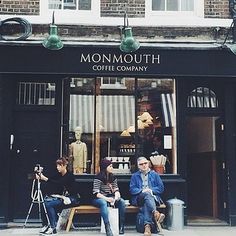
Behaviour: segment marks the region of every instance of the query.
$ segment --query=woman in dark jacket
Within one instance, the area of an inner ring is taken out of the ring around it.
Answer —
[[[119,209],[119,234],[124,234],[125,209],[125,201],[121,197],[118,186],[117,179],[112,173],[113,170],[112,163],[110,160],[103,159],[100,164],[100,173],[97,174],[94,180],[93,185],[93,194],[95,198],[94,197],[93,203],[95,206],[100,208],[100,212],[105,226],[107,236],[113,236],[108,216],[108,206],[113,206]]]

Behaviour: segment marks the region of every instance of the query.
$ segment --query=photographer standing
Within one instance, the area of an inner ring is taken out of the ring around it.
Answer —
[[[71,205],[79,204],[79,199],[78,194],[76,189],[74,175],[67,170],[68,161],[64,156],[56,161],[56,167],[59,174],[51,178],[47,177],[41,173],[36,173],[36,179],[44,181],[53,185],[60,190],[59,194],[48,196],[45,197],[44,201],[50,223],[50,227],[43,216],[43,227],[40,233],[48,235],[57,233],[56,228],[58,217],[57,212],[59,212],[63,209]]]

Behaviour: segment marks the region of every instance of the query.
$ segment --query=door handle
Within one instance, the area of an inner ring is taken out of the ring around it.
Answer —
[[[13,148],[14,139],[14,135],[12,133],[10,136],[10,150],[14,149]]]

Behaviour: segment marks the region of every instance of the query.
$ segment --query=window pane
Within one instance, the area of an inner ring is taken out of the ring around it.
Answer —
[[[131,173],[131,170],[135,168],[135,152],[134,135],[128,134],[127,129],[135,123],[135,107],[134,78],[104,77],[100,79],[100,95],[97,96],[97,101],[96,105],[97,111],[100,116],[96,118],[99,119],[99,123],[96,125],[101,127],[100,134],[100,159],[107,158],[113,160],[113,170],[115,174],[126,174]]]
[[[182,0],[181,3],[181,10],[184,11],[193,11],[194,9],[194,0]]]
[[[208,88],[204,87],[199,87],[195,89],[194,89],[188,97],[187,104],[188,107],[195,108],[217,108],[218,106],[218,101],[216,95],[213,91]]]
[[[91,10],[91,0],[79,0],[79,10]]]
[[[178,1],[179,0],[167,0],[167,11],[178,11],[179,10]]]
[[[49,9],[61,9],[62,7],[62,0],[51,0],[47,1],[49,2]]]
[[[152,10],[155,11],[164,11],[165,9],[165,0],[152,0]]]
[[[55,93],[56,87],[55,83],[46,83],[26,82],[20,82],[18,85],[17,104],[20,105],[55,105]]]
[[[64,0],[64,9],[68,9],[75,10],[76,8],[76,0]]]
[[[139,141],[140,146],[139,149],[139,156],[143,155],[150,160],[154,168],[159,169],[162,174],[167,173],[176,173],[176,132],[175,109],[175,103],[174,80],[170,79],[138,79],[138,93],[137,122]]]
[[[71,90],[70,99],[69,129],[69,155],[71,160],[70,163],[70,169],[73,170],[74,174],[89,173],[94,173],[94,152],[93,154],[94,146],[94,108],[95,100],[94,93],[95,83],[95,79],[87,78],[72,78],[70,85]],[[80,127],[81,135],[75,136],[76,127]]]

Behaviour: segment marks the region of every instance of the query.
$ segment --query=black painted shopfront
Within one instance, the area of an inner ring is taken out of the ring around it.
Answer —
[[[44,167],[45,174],[54,172],[54,162],[58,156],[70,153],[70,145],[74,140],[73,127],[83,124],[82,141],[86,142],[88,149],[88,159],[86,173],[76,175],[79,191],[86,203],[89,199],[93,177],[98,170],[100,159],[106,157],[130,157],[129,161],[120,167],[118,158],[115,166],[124,198],[129,199],[128,187],[130,175],[135,169],[135,160],[139,155],[151,156],[147,129],[139,127],[138,121],[144,111],[149,111],[155,120],[155,125],[152,134],[161,134],[162,147],[165,155],[169,157],[169,165],[161,176],[165,184],[164,201],[176,197],[184,201],[186,205],[185,215],[186,221],[195,217],[208,217],[221,220],[231,225],[236,225],[236,205],[234,201],[236,193],[236,159],[235,144],[236,98],[235,94],[236,82],[235,55],[215,44],[143,44],[139,50],[132,54],[124,54],[119,51],[118,44],[86,43],[68,44],[60,51],[49,51],[36,42],[0,43],[0,130],[0,141],[2,169],[0,183],[1,192],[0,217],[1,222],[19,221],[25,218],[31,201],[30,194],[32,182],[30,175],[38,162]],[[124,129],[129,129],[130,124],[136,132],[130,131],[130,136],[119,136]],[[100,120],[100,114],[105,114]]]

